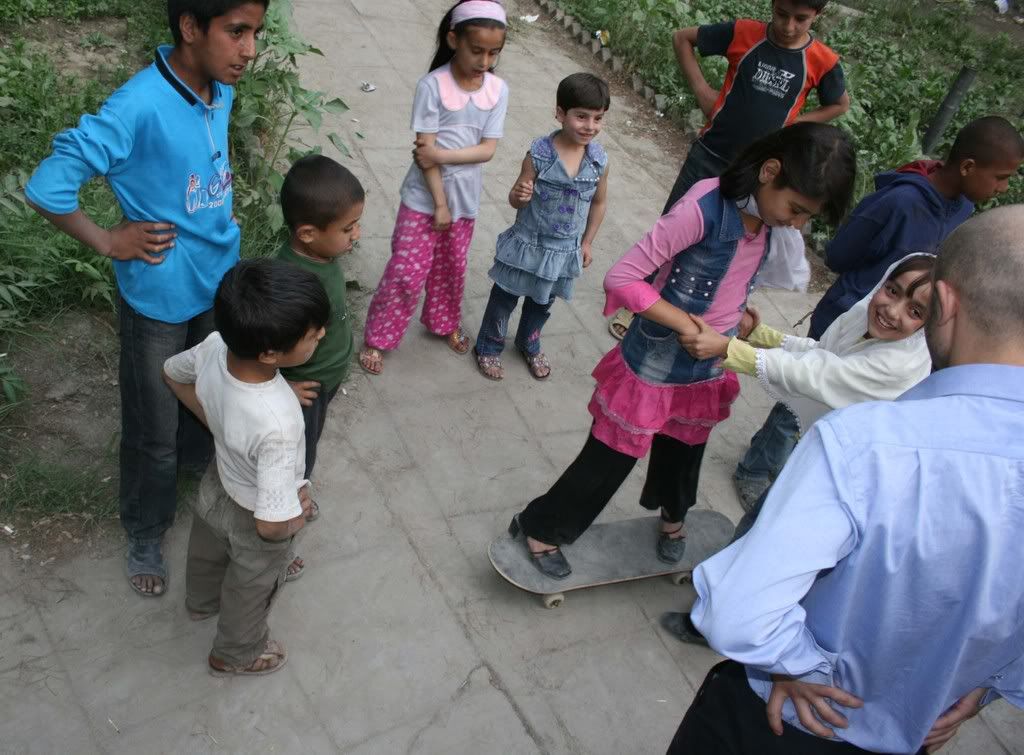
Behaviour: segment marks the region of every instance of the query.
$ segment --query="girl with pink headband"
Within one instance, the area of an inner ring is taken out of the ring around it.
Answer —
[[[412,113],[412,128],[416,133],[414,159],[400,189],[401,202],[392,237],[392,254],[369,308],[359,362],[365,371],[376,376],[383,371],[383,352],[395,349],[402,340],[424,287],[426,292],[420,321],[459,355],[468,352],[471,343],[461,324],[461,310],[468,255],[482,191],[482,165],[493,157],[502,134],[508,99],[508,85],[491,72],[504,45],[507,23],[504,7],[494,0],[467,0],[452,7],[441,21],[438,31],[438,47],[428,73],[417,84]]]

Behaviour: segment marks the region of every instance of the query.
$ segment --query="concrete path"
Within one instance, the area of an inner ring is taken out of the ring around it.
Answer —
[[[485,547],[527,500],[544,491],[582,446],[589,423],[590,370],[611,344],[602,315],[602,274],[656,219],[683,154],[669,154],[628,127],[647,106],[619,88],[602,141],[612,157],[611,208],[574,303],[558,302],[544,341],[555,371],[548,383],[537,383],[510,357],[506,381],[494,385],[478,375],[470,357],[459,358],[415,324],[379,380],[357,374],[332,407],[315,482],[324,515],[301,544],[309,572],[284,592],[270,623],[292,653],[287,669],[265,679],[217,680],[208,675],[204,661],[215,626],[188,621],[183,605],[184,551],[190,517],[184,512],[170,535],[171,591],[162,600],[140,600],[124,584],[121,544],[113,542],[105,555],[52,566],[43,576],[19,573],[6,558],[0,569],[0,753],[265,753],[663,753],[701,678],[717,658],[711,651],[683,646],[656,626],[659,613],[688,604],[693,594],[662,579],[572,593],[562,608],[550,611],[494,575]],[[353,276],[372,289],[384,267],[400,182],[410,160],[408,117],[414,83],[426,69],[434,31],[449,0],[296,0],[298,29],[326,54],[303,62],[305,84],[345,97],[354,110],[324,125],[345,132],[357,151],[351,164],[369,190],[361,249],[345,263]],[[589,64],[571,44],[539,23],[512,36],[500,65],[513,93],[505,138],[486,174],[486,194],[473,248],[467,291],[466,324],[474,332],[484,307],[494,237],[514,218],[505,198],[529,140],[553,127],[554,87],[560,78]],[[756,384],[747,380],[733,417],[714,433],[701,478],[701,505],[739,517],[729,473],[770,405]],[[1024,719],[1000,703],[966,729],[949,753],[1024,753]],[[813,306],[813,297],[774,293],[757,297],[768,322],[789,327]],[[611,505],[606,517],[636,517],[643,463]],[[512,14],[536,13],[536,5],[512,2]],[[363,79],[378,85],[371,95],[357,91]],[[357,296],[353,307],[360,318],[368,301]]]

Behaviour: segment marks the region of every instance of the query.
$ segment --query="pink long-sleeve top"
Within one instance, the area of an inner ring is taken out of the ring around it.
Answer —
[[[698,201],[707,194],[718,189],[719,179],[711,178],[696,183],[651,230],[610,269],[604,280],[606,295],[605,316],[622,307],[636,313],[645,311],[661,298],[660,292],[673,272],[672,262],[679,251],[688,249],[704,237],[704,220]],[[763,225],[757,234],[746,234],[739,240],[737,249],[709,309],[703,316],[705,322],[719,332],[724,332],[738,325],[741,315],[740,309],[746,298],[749,285],[767,249],[767,227]],[[655,270],[659,271],[653,285],[644,280]]]

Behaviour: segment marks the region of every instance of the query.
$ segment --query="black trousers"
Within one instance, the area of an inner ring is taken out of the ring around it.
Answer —
[[[818,737],[784,723],[784,732],[780,737],[769,729],[765,702],[750,688],[744,667],[735,661],[727,660],[713,666],[699,689],[691,706],[685,715],[667,752],[671,755],[851,755],[869,752],[846,742]],[[923,747],[917,755],[925,755]]]
[[[637,462],[636,458],[613,450],[590,434],[580,453],[546,494],[533,500],[519,516],[520,525],[527,535],[544,543],[559,545],[572,543],[591,525],[620,487]],[[690,508],[695,505],[700,468],[705,445],[690,446],[665,435],[656,435],[653,442],[647,475],[640,502],[643,507],[652,510],[664,508],[666,521],[681,522]]]
[[[325,393],[321,388],[311,406],[301,406],[305,424],[305,440],[306,462],[304,478],[310,479],[317,459],[317,446],[325,424],[329,404],[340,389],[340,385]]]

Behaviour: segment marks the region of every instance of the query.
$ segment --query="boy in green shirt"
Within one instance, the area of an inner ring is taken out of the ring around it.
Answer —
[[[279,259],[313,272],[324,284],[331,306],[331,316],[324,336],[312,358],[303,365],[281,370],[299,398],[305,422],[306,455],[305,478],[311,476],[316,459],[317,445],[325,422],[328,405],[349,375],[353,346],[352,328],[346,305],[346,279],[338,257],[351,251],[360,234],[360,220],[364,209],[365,191],[356,177],[348,170],[333,160],[321,155],[309,155],[296,161],[286,176],[281,191],[281,204],[285,221],[290,231],[290,238],[277,254]],[[296,557],[288,568],[288,581],[298,579],[304,568],[303,559]],[[320,515],[318,504],[312,501],[308,522]]]

